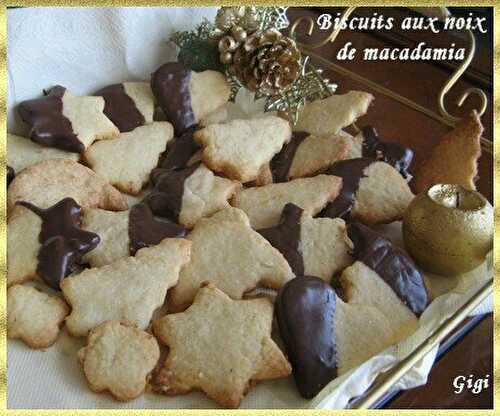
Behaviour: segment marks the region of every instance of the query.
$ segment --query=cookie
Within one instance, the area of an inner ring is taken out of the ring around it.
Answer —
[[[46,92],[43,98],[24,101],[19,104],[18,111],[21,117],[30,127],[30,138],[34,141],[43,145],[57,148],[71,152],[81,153],[96,140],[114,138],[119,134],[119,130],[103,113],[105,104],[103,97],[83,96],[76,96],[62,86],[55,86]]]
[[[165,362],[154,381],[164,393],[172,395],[183,394],[193,390],[201,390],[224,407],[237,408],[253,382],[269,379],[283,378],[290,374],[290,365],[284,355],[271,337],[271,330],[273,315],[273,304],[267,297],[250,300],[233,300],[212,284],[207,284],[199,290],[191,307],[182,313],[167,315],[153,323],[154,332],[161,342],[169,346],[169,352]]]
[[[38,278],[36,270],[38,263],[37,257],[41,246],[39,241],[39,237],[42,225],[42,219],[28,208],[18,206],[14,211],[13,215],[9,216],[7,223],[7,285],[10,286],[14,284]]]
[[[177,283],[180,269],[190,260],[190,242],[183,239],[165,239],[159,245],[139,250],[135,257],[127,257],[105,266],[98,268],[87,269],[75,276],[69,277],[63,280],[61,287],[65,298],[72,308],[71,314],[66,318],[66,325],[70,333],[75,336],[83,336],[98,325],[109,320],[125,321],[135,325],[140,329],[145,329],[148,325],[155,309],[163,305],[167,289]]]
[[[342,186],[342,180],[334,176],[326,175],[318,175],[311,178],[300,178],[284,183],[272,184],[260,187],[250,188],[243,189],[235,195],[231,202],[233,206],[241,209],[246,213],[250,221],[252,228],[257,229],[271,227],[278,224],[284,206],[288,203],[292,203],[303,209],[307,215],[314,215],[321,211],[327,204],[335,199],[340,191]]]
[[[407,207],[414,196],[404,178],[389,164],[368,158],[357,158],[337,162],[328,169],[326,173],[342,178],[342,188],[336,199],[327,205],[319,215],[323,217],[350,219],[355,219],[367,224],[389,223],[401,219]]]
[[[279,331],[287,353],[292,364],[294,379],[299,392],[305,399],[310,399],[317,395],[330,381],[356,367],[394,343],[398,341],[390,324],[383,314],[374,307],[356,303],[352,305],[343,301],[335,292],[331,286],[319,278],[312,276],[300,276],[288,282],[279,292],[276,301],[276,313]]]
[[[180,136],[184,131],[198,123],[202,119],[227,102],[230,96],[230,87],[224,75],[220,72],[209,70],[198,73],[177,62],[170,62],[163,65],[154,72],[151,77],[151,89],[166,118],[174,127],[176,136]]]
[[[78,154],[40,145],[26,138],[8,133],[7,134],[7,165],[14,170],[14,172],[18,173],[27,167],[45,160],[56,159],[68,159],[76,162],[80,159]]]
[[[83,261],[88,263],[93,267],[100,267],[112,263],[117,260],[135,254],[139,249],[158,244],[165,238],[184,237],[188,231],[179,225],[164,219],[155,218],[146,204],[140,203],[135,205],[128,211],[115,212],[98,209],[84,209],[82,217],[82,228],[97,234],[101,240],[98,246],[83,257]]]
[[[14,285],[7,290],[7,334],[9,338],[18,338],[32,348],[46,348],[52,345],[57,339],[61,325],[69,312],[69,308],[63,300],[57,297],[46,294],[30,286],[18,285]]]
[[[73,198],[81,207],[97,207],[105,209],[118,211],[127,209],[127,204],[123,195],[105,180],[88,168],[71,160],[57,159],[43,161],[28,167],[18,174],[9,187],[9,192],[7,196],[7,205],[9,213],[11,213],[17,201],[23,201],[30,202],[40,208],[47,208],[67,197]]]
[[[211,217],[202,219],[198,222],[193,230],[187,237],[192,243],[191,260],[181,271],[178,284],[169,291],[169,309],[176,311],[183,310],[191,304],[201,283],[209,281],[234,299],[241,299],[244,293],[255,288],[260,285],[277,289],[294,276],[286,260],[280,252],[271,246],[269,242],[251,228],[247,217],[242,211],[234,208],[228,208],[218,212]]]
[[[475,181],[477,179],[478,169],[477,165],[478,160],[481,155],[481,137],[483,129],[480,119],[477,113],[474,110],[470,115],[463,120],[451,131],[444,136],[436,147],[431,152],[428,158],[422,162],[416,171],[413,183],[416,193],[425,192],[433,185],[441,183],[446,184],[457,184],[462,186],[467,189],[476,190]]]
[[[313,176],[323,171],[337,161],[349,158],[350,144],[350,135],[342,131],[335,135],[315,136],[305,132],[293,131],[291,141],[284,145],[280,152],[274,156],[269,165],[269,169],[261,169],[259,176],[256,182],[258,186],[266,185],[272,182],[277,183],[284,182],[301,177],[306,177]]]
[[[271,160],[291,138],[291,128],[288,122],[278,117],[271,116],[262,118],[245,120],[236,120],[223,124],[214,124],[194,132],[194,139],[203,147],[202,160],[211,170],[222,173],[226,176],[244,183],[255,180],[261,168]]]
[[[335,94],[327,98],[308,103],[300,110],[298,120],[293,129],[297,131],[305,131],[314,135],[321,136],[331,134],[336,134],[342,129],[354,123],[357,119],[365,114],[374,98],[371,94],[359,91],[351,91],[342,95]]]
[[[329,283],[334,275],[352,263],[352,259],[348,252],[349,248],[346,242],[345,223],[342,219],[318,218],[313,218],[309,215],[305,214],[303,209],[290,203],[285,205],[278,225],[257,231],[263,236],[277,249],[281,252],[296,275],[310,275],[319,277]]]
[[[357,260],[351,267],[344,270],[341,278],[347,298],[351,303],[356,302],[355,298],[359,297],[359,303],[363,303],[361,292],[366,290],[369,297],[375,293],[367,289],[368,285],[374,285],[373,290],[376,290],[375,285],[380,281],[386,284],[378,284],[379,289],[387,294],[383,296],[373,296],[369,299],[365,299],[365,304],[372,304],[382,310],[387,310],[386,316],[390,316],[390,309],[396,306],[388,306],[391,302],[395,304],[399,303],[407,309],[410,314],[417,317],[421,315],[429,303],[429,295],[422,275],[411,258],[402,250],[394,246],[389,240],[362,224],[354,222],[347,226],[347,234],[353,245],[352,256]],[[389,291],[393,292],[398,299],[390,302],[385,296],[389,296]],[[386,305],[383,300],[387,299]]]
[[[360,133],[362,137],[362,156],[376,159],[385,162],[392,166],[407,180],[411,177],[409,169],[413,159],[414,153],[410,148],[404,146],[399,143],[395,142],[382,141],[377,132],[372,126],[365,126]]]
[[[124,83],[109,85],[97,91],[94,95],[103,97],[105,102],[104,113],[115,125],[121,132],[129,132],[140,126],[153,122],[154,107],[154,97],[149,83],[145,82],[124,82]]]
[[[138,194],[148,181],[150,172],[157,166],[160,155],[165,151],[167,144],[173,137],[173,129],[169,122],[155,122],[147,125],[138,127],[134,130],[126,133],[121,133],[116,139],[97,142],[86,150],[84,157],[91,169],[122,191],[131,194]]]
[[[81,207],[71,198],[65,198],[49,208],[41,209],[35,205],[22,201],[18,203],[22,206],[17,207],[15,213],[8,223],[8,266],[7,279],[8,285],[39,277],[55,290],[59,289],[60,283],[81,261],[83,255],[96,247],[99,243],[100,239],[98,235],[81,229],[80,224]]]
[[[154,186],[153,191],[145,198],[145,202],[149,204],[152,210],[156,215],[173,219],[186,227],[193,228],[199,219],[209,216],[220,210],[230,206],[228,201],[242,185],[238,182],[214,175],[206,166],[199,162],[191,166],[184,168],[172,170],[164,169],[156,169],[151,176]]]
[[[87,345],[78,351],[78,357],[90,389],[97,393],[108,391],[117,399],[121,401],[129,401],[139,396],[144,392],[149,375],[156,365],[160,357],[160,351],[158,343],[152,335],[127,324],[116,321],[107,321],[89,332]]]
[[[390,317],[385,316],[379,309],[370,305],[364,304],[345,302],[337,296],[336,304],[335,323],[335,336],[337,340],[336,348],[337,364],[337,373],[340,376],[358,367],[366,361],[374,356],[379,354],[389,347],[396,344],[405,337],[400,328],[392,323]]]
[[[276,315],[280,334],[293,369],[293,375],[298,389],[301,395],[308,399],[313,397],[330,381],[337,376],[337,341],[335,333],[336,294],[332,287],[317,277],[299,276],[286,284],[278,293],[276,301]]]

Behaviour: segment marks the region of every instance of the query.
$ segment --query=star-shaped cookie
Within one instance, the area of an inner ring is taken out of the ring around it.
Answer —
[[[84,96],[76,96],[62,86],[56,86],[47,91],[45,97],[24,101],[19,105],[18,110],[21,117],[30,127],[30,136],[33,141],[48,146],[81,154],[94,140],[114,138],[119,134],[119,130],[104,114],[105,101],[102,97]]]
[[[192,306],[183,313],[169,314],[153,323],[154,331],[159,340],[169,347],[169,353],[155,380],[163,392],[173,395],[186,393],[192,390],[201,390],[224,407],[237,408],[252,381],[287,377],[291,371],[290,365],[282,352],[271,338],[271,330],[273,315],[273,305],[268,298],[234,301],[210,283],[199,290]]]

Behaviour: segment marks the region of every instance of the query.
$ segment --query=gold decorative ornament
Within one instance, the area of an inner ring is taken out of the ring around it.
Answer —
[[[293,40],[283,35],[278,30],[271,29],[261,32],[256,32],[247,38],[234,53],[233,60],[230,70],[246,88],[264,95],[275,95],[285,90],[296,81],[300,74],[301,66],[301,54]]]
[[[405,213],[403,221],[403,235],[406,248],[417,264],[425,270],[436,274],[448,276],[461,274],[473,269],[482,263],[493,245],[493,208],[483,195],[475,191],[467,190],[460,185],[438,184],[414,198]]]

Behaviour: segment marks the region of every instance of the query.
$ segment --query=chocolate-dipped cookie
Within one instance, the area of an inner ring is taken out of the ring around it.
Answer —
[[[135,254],[139,249],[159,244],[165,238],[183,237],[188,233],[185,228],[167,219],[155,217],[146,203],[135,204],[129,211],[114,212],[97,209],[83,209],[82,228],[100,235],[101,241],[98,247],[84,256],[84,261],[89,263],[93,267],[100,267],[114,262],[118,260]]]
[[[43,98],[24,101],[19,104],[18,111],[21,117],[30,127],[30,138],[34,141],[43,145],[57,148],[71,152],[80,153],[96,140],[116,137],[119,133],[118,128],[107,118],[103,112],[105,104],[103,97],[81,96],[76,96],[62,86],[55,86],[46,92]]]
[[[118,128],[122,132],[129,132],[142,125],[151,123],[153,121],[154,107],[154,97],[149,83],[145,82],[124,82],[124,83],[109,85],[95,92],[94,96],[102,96],[105,102],[104,113]]]
[[[214,175],[204,164],[198,162],[190,166],[178,169],[168,169],[160,168],[153,171],[151,177],[153,185],[153,191],[143,200],[148,204],[155,215],[168,218],[189,228],[193,227],[199,219],[209,216],[222,209],[230,207],[229,200],[241,186],[239,182],[234,181]]]
[[[196,124],[203,118],[227,102],[230,96],[230,86],[222,73],[209,70],[198,73],[177,62],[170,62],[164,64],[151,75],[151,87],[154,95],[168,121],[173,124],[176,136],[180,136],[185,131]]]
[[[374,308],[385,317],[387,323],[386,327],[392,332],[391,339],[386,346],[396,343],[412,334],[418,326],[418,319],[427,306],[429,299],[423,276],[416,267],[412,260],[400,249],[392,245],[391,242],[362,224],[354,223],[347,226],[347,232],[354,245],[352,255],[356,260],[353,265],[346,268],[340,277],[343,297],[348,304],[354,306],[369,306]]]
[[[302,396],[309,399],[313,397],[327,384],[337,376],[337,360],[335,330],[336,294],[332,287],[317,277],[305,276],[299,276],[287,283],[278,293],[275,310],[281,337],[284,343],[286,352],[292,365],[292,371],[298,390]]]
[[[338,218],[333,219],[327,218],[313,218],[296,205],[290,203],[284,206],[279,225],[257,231],[281,252],[296,275],[310,275],[317,276],[328,282],[337,273],[352,263],[352,259],[348,252],[348,247],[346,243],[345,224],[343,220]]]
[[[46,209],[42,209],[30,203],[22,201],[18,203],[21,207],[9,221],[8,230],[8,249],[11,254],[9,255],[7,280],[9,284],[20,282],[39,276],[51,287],[58,290],[60,283],[82,260],[83,255],[96,247],[101,239],[97,234],[83,230],[80,226],[81,207],[71,198],[66,198]],[[18,250],[22,251],[23,255],[19,256]]]
[[[366,125],[354,140],[359,144],[360,144],[362,157],[372,158],[382,161],[391,165],[407,180],[411,179],[409,168],[412,162],[414,154],[411,149],[396,142],[382,141],[374,127]]]
[[[357,158],[336,162],[324,173],[342,178],[342,188],[337,198],[328,204],[318,216],[334,218],[338,217],[348,220],[358,220],[366,224],[389,223],[401,219],[404,212],[414,196],[407,183],[397,170],[387,163],[368,158]]]
[[[286,143],[278,154],[274,156],[268,166],[260,171],[259,175],[256,180],[256,185],[260,186],[272,183],[286,182],[296,178],[312,176],[323,171],[337,161],[347,159],[350,154],[352,138],[349,134],[341,131],[337,134],[318,136],[312,135],[306,132],[298,131],[293,131],[291,139],[288,143]]]

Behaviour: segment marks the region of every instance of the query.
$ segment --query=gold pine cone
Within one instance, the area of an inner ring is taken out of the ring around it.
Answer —
[[[239,48],[234,52],[233,63],[230,69],[243,84],[252,91],[257,91],[266,95],[275,95],[287,89],[300,75],[300,66],[301,54],[294,41],[288,37],[284,36],[277,30],[270,29],[264,32],[256,32],[247,38]]]

